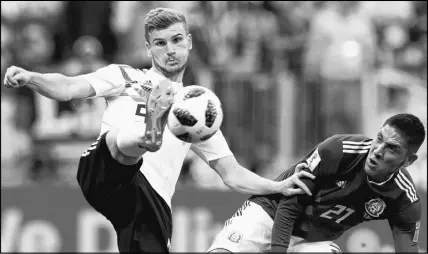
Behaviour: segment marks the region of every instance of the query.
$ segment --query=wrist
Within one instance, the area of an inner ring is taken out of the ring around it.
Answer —
[[[34,84],[37,83],[37,74],[39,73],[28,71],[28,77],[29,75],[28,82],[23,85],[26,86],[30,84]]]
[[[281,183],[277,181],[272,181],[273,183],[271,185],[271,193],[273,194],[280,193],[282,190]]]

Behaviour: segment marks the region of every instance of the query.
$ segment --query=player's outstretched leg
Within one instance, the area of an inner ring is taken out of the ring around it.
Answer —
[[[170,109],[173,102],[172,81],[165,79],[160,81],[158,85],[153,87],[151,92],[148,97],[146,105],[147,111],[146,122],[146,127],[145,134],[143,138],[142,148],[144,148],[148,151],[153,152],[159,150],[162,144],[162,140],[163,132],[167,123],[168,113]]]

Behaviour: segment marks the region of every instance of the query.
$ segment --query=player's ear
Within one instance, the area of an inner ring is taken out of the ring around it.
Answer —
[[[193,46],[192,43],[192,37],[190,33],[187,35],[188,45],[188,49],[191,50]]]
[[[403,166],[406,167],[408,167],[413,164],[413,162],[417,160],[418,156],[415,154],[413,154],[409,156]]]
[[[146,40],[145,44],[148,54],[149,57],[153,56],[152,55],[150,49],[150,45]]]

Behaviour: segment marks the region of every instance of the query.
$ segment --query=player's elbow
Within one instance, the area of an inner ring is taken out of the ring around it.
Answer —
[[[226,186],[235,191],[238,191],[239,193],[240,189],[237,183],[232,179],[223,179],[223,182]]]
[[[80,76],[70,77],[65,77],[65,85],[62,90],[61,92],[60,99],[62,101],[69,101],[73,99],[78,99],[87,98],[95,95],[95,91],[94,89],[86,79],[81,75]]]
[[[239,170],[230,170],[227,174],[222,177],[224,184],[233,190],[242,193],[247,194],[247,191],[245,187],[245,178],[243,178],[243,175],[239,173]]]
[[[245,186],[244,186],[236,181],[223,181],[225,185],[231,189],[232,190],[239,193],[246,194],[255,194],[251,191],[246,189]]]
[[[69,80],[67,78],[64,80],[62,80],[63,85],[50,89],[50,91],[48,97],[49,97],[58,101],[69,101],[73,99],[73,87]]]
[[[222,176],[223,183],[228,187],[232,189],[235,189],[236,188],[236,184],[235,180],[231,176],[231,174],[227,174],[227,175]]]
[[[224,171],[224,173],[220,175],[224,184],[228,187],[233,190],[237,190],[238,187],[237,183],[237,179],[236,181],[234,174],[232,170],[228,170],[230,171]]]

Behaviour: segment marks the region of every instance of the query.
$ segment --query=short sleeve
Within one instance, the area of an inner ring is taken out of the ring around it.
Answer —
[[[196,153],[206,162],[222,158],[233,155],[221,130],[218,130],[211,138],[205,141],[197,143],[192,144],[192,150]]]
[[[103,67],[94,72],[88,74],[82,75],[90,84],[95,90],[95,96],[90,98],[115,96],[120,94],[124,88],[125,84],[125,80],[120,70],[119,66],[115,64],[113,64]]]

